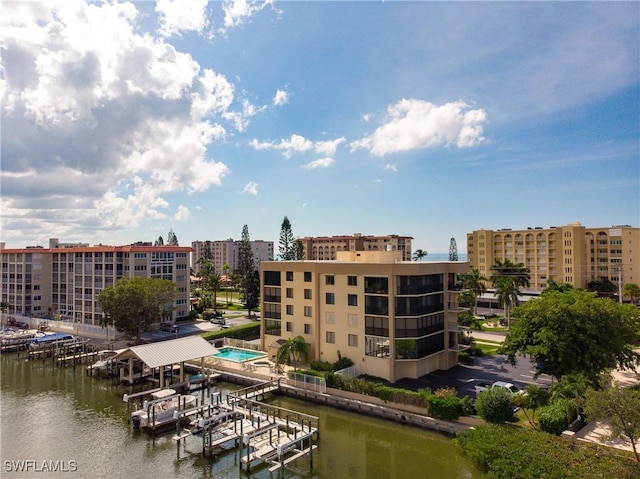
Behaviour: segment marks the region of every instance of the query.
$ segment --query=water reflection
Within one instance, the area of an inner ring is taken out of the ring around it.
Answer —
[[[83,366],[59,368],[47,361],[27,361],[14,355],[3,355],[1,359],[0,414],[2,467],[8,461],[34,460],[75,461],[79,470],[71,477],[114,478],[134,477],[140,479],[164,477],[197,478],[231,478],[246,477],[246,473],[240,473],[238,453],[230,452],[207,460],[200,456],[200,440],[192,438],[179,448],[171,439],[171,433],[156,438],[131,430],[127,422],[126,404],[122,402],[122,395],[133,390],[115,385],[111,381],[87,376]],[[320,447],[313,453],[313,469],[306,457],[286,466],[286,478],[332,479],[346,477],[358,479],[385,478],[480,478],[479,472],[446,437],[432,432],[287,398],[278,398],[274,401],[280,406],[320,416]],[[71,473],[32,472],[8,472],[5,467],[0,473],[0,477],[69,477]],[[249,477],[262,478],[279,477],[264,468],[252,470]],[[237,389],[235,385],[221,384],[220,388]]]

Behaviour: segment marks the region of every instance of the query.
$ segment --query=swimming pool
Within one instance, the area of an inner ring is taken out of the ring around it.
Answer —
[[[254,359],[266,357],[266,353],[262,352],[249,350],[232,347],[224,347],[219,350],[220,351],[212,356],[214,357],[235,362],[242,362],[249,361]]]

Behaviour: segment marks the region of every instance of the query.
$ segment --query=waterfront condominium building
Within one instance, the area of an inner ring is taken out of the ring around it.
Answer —
[[[339,251],[367,251],[396,250],[402,252],[402,260],[409,261],[412,259],[411,242],[413,238],[408,236],[391,235],[381,236],[362,235],[358,233],[348,236],[312,237],[299,238],[304,248],[304,258],[310,260],[335,260]]]
[[[111,286],[121,277],[145,277],[167,279],[175,282],[178,290],[173,312],[173,319],[189,315],[190,280],[189,275],[189,255],[192,248],[176,246],[153,246],[149,243],[138,243],[127,246],[115,246],[59,243],[56,239],[51,239],[48,249],[40,246],[11,249],[0,247],[1,269],[0,294],[3,302],[7,303],[9,313],[43,317],[58,317],[98,326],[102,315],[97,298],[101,290]]]
[[[269,261],[261,263],[261,346],[273,358],[281,344],[291,337],[302,336],[310,347],[310,359],[334,362],[341,356],[350,358],[358,368],[358,373],[372,375],[394,382],[402,378],[417,378],[438,369],[449,369],[457,364],[458,339],[456,275],[468,271],[468,264],[464,262],[415,262],[402,260],[403,251],[338,251],[336,260]]]
[[[215,267],[216,272],[220,274],[225,274],[224,264],[229,265],[229,273],[233,272],[237,270],[239,266],[238,259],[241,242],[230,239],[218,241],[196,241],[192,242],[192,254],[191,263],[194,273],[198,273],[200,269],[199,259],[204,256],[208,256]],[[250,241],[256,268],[257,268],[260,261],[268,261],[274,259],[274,243],[271,241],[256,240]]]
[[[510,260],[515,263],[521,263],[530,270],[530,290],[541,291],[546,288],[549,280],[561,283],[568,283],[577,288],[586,288],[589,282],[596,281],[609,280],[621,287],[627,283],[640,283],[640,229],[626,225],[609,227],[586,228],[578,222],[562,226],[552,226],[548,228],[536,227],[519,230],[504,229],[496,230],[477,230],[467,234],[467,259],[471,268],[477,268],[487,279],[492,275],[491,267],[498,261]]]

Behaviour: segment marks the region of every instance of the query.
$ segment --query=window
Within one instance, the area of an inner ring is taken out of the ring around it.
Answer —
[[[278,271],[265,271],[264,274],[264,284],[267,285],[276,286],[280,286],[281,282],[280,281],[280,272]]]
[[[304,326],[304,333],[307,334],[312,334],[312,325],[307,323],[305,323]]]
[[[308,300],[312,299],[312,293],[311,289],[304,289],[304,299],[308,299]]]
[[[294,331],[293,326],[293,322],[286,322],[286,331],[288,332],[292,332]]]
[[[291,271],[287,271],[286,274],[286,281],[293,281],[293,272]]]
[[[335,293],[326,293],[326,304],[330,304],[331,305],[335,304]]]
[[[325,278],[325,284],[328,285],[334,285],[335,283],[335,279],[333,275],[326,275]]]
[[[348,314],[348,326],[351,327],[357,327],[358,323],[358,316],[355,314]]]
[[[357,299],[357,295],[351,294],[349,294],[348,297],[348,305],[351,306],[357,306],[358,302]]]
[[[304,316],[307,317],[311,317],[312,315],[312,307],[308,306],[305,306],[304,309]]]
[[[312,276],[311,272],[304,272],[304,282],[311,282],[312,280]]]
[[[335,342],[335,332],[329,331],[327,331],[326,334],[326,343],[334,344]]]
[[[354,334],[348,334],[348,345],[352,347],[357,347],[358,345],[358,336]]]
[[[326,324],[335,324],[335,313],[331,312],[326,312]]]
[[[294,313],[294,309],[293,305],[286,305],[286,314],[289,315],[293,315]]]
[[[293,298],[294,296],[293,292],[293,288],[286,288],[286,297],[289,298]]]
[[[348,285],[351,286],[357,286],[357,276],[350,276],[352,275],[348,276]]]

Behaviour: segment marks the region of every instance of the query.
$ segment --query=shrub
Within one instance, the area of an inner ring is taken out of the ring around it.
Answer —
[[[454,391],[453,395],[449,394],[439,394],[439,390],[427,397],[427,408],[430,416],[447,420],[455,420],[469,412],[471,408],[471,403],[469,397],[461,398],[457,397]]]
[[[513,402],[511,394],[503,388],[493,388],[479,393],[477,399],[475,407],[479,415],[488,422],[498,424],[510,420],[513,416]]]
[[[329,362],[325,361],[310,361],[310,365],[311,369],[318,371],[333,371],[333,364]]]
[[[458,352],[458,361],[463,364],[469,364],[473,363],[473,359],[469,354],[469,353],[465,351],[460,351],[462,352]]]
[[[640,477],[640,464],[620,454],[598,446],[580,441],[570,442],[554,436],[529,429],[519,428],[506,425],[494,425],[471,429],[463,433],[454,440],[470,458],[487,470],[485,477],[495,479],[542,479],[589,479],[604,478],[631,479]]]
[[[207,341],[211,341],[225,337],[247,340],[251,340],[259,338],[260,334],[260,323],[248,323],[226,329],[214,331],[210,331],[200,335]]]
[[[567,418],[567,413],[566,402],[563,400],[557,400],[547,405],[539,408],[538,415],[538,421],[541,431],[560,436],[563,431],[567,429],[569,425]]]

